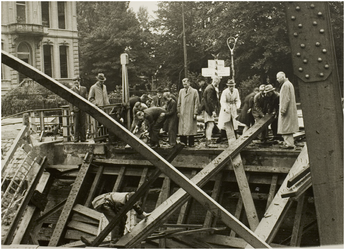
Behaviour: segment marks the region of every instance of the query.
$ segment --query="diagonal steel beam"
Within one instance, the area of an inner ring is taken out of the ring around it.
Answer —
[[[249,229],[215,201],[200,188],[196,184],[192,182],[162,157],[144,143],[138,138],[132,134],[124,127],[103,111],[90,102],[83,98],[52,78],[46,75],[30,65],[13,56],[6,52],[2,51],[2,62],[8,66],[31,78],[53,92],[92,116],[125,142],[132,146],[135,150],[144,156],[148,160],[187,192],[202,205],[216,215],[228,226],[236,231],[238,235],[239,235],[252,246],[258,248],[270,248],[270,246],[264,241],[260,239]]]

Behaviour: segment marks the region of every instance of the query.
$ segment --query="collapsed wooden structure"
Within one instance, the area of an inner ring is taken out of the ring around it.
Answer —
[[[295,20],[302,16],[304,20],[310,21],[310,26],[321,24],[330,29],[329,18],[324,18],[322,13],[327,13],[322,3],[292,3],[287,8],[287,13],[291,21],[289,26],[292,43],[310,41],[307,45],[303,43],[291,49],[298,57],[294,62],[301,86],[302,99],[309,100],[306,104],[307,119],[306,124],[309,158],[306,145],[289,171],[287,177],[281,182],[273,170],[264,214],[260,216],[253,200],[255,196],[248,181],[250,171],[246,171],[240,153],[261,130],[270,123],[271,116],[267,116],[249,130],[225,150],[211,160],[198,171],[194,169],[189,175],[190,179],[178,169],[170,163],[181,148],[177,146],[167,159],[151,149],[104,112],[54,80],[9,54],[2,52],[2,62],[26,75],[91,115],[140,154],[158,170],[148,177],[148,165],[135,164],[143,167],[138,185],[132,188],[139,189],[120,213],[125,214],[132,204],[140,197],[162,172],[163,176],[156,207],[145,221],[140,222],[128,233],[117,242],[118,247],[135,247],[141,244],[148,247],[171,248],[200,248],[221,246],[241,248],[269,248],[294,200],[298,200],[295,221],[290,239],[293,245],[299,245],[303,231],[303,216],[305,204],[305,192],[310,186],[315,184],[316,214],[325,214],[329,216],[317,216],[320,235],[321,244],[343,244],[343,193],[342,189],[343,177],[342,164],[343,148],[342,143],[343,133],[341,129],[342,119],[336,119],[341,113],[340,99],[333,84],[337,77],[332,45],[327,44],[332,35],[320,38],[324,47],[320,52],[326,54],[326,62],[332,62],[323,68],[322,64],[315,66],[320,72],[313,74],[314,65],[308,66],[301,64],[307,62],[308,52],[313,56],[312,49],[302,53],[297,51],[316,42],[310,38],[318,38],[310,30],[302,31],[302,23],[292,24]],[[23,202],[3,241],[4,245],[26,242],[38,243],[37,233],[47,219],[58,211],[62,210],[47,245],[51,247],[63,246],[69,247],[82,245],[76,238],[83,236],[87,237],[88,244],[92,246],[100,246],[112,228],[117,222],[116,218],[98,234],[95,229],[100,215],[88,208],[100,185],[104,184],[101,179],[107,169],[107,165],[116,165],[116,160],[103,161],[93,159],[93,153],[89,151],[80,167],[60,172],[51,167],[49,173],[42,171],[49,169],[44,160],[40,162],[36,177],[29,186],[36,187],[44,193],[53,176],[61,176],[74,171],[75,179],[66,199],[39,216],[36,210],[41,205],[29,205],[29,201],[33,197],[34,191],[27,192]],[[221,181],[226,168],[233,171],[238,188],[238,199],[234,215],[221,205]],[[202,226],[185,223],[185,217],[191,202],[191,197],[201,205],[207,212]],[[318,127],[310,116],[315,109],[333,110],[322,117],[336,125],[332,133],[326,132],[324,124]],[[123,160],[118,167],[117,178],[111,190],[121,190],[127,170]],[[324,93],[328,96],[324,98],[316,98],[308,94],[310,81],[316,85],[314,94]],[[181,208],[175,227],[166,222],[180,206]],[[202,187],[212,180],[214,181],[212,190],[209,195]],[[93,171],[94,177],[90,189],[86,188],[89,175]],[[243,221],[239,220],[242,206],[245,210],[247,218]],[[171,183],[180,188],[170,196]],[[335,192],[337,199],[326,193],[331,191]],[[313,220],[305,230],[316,224]],[[318,29],[319,33],[324,34],[324,29]],[[93,167],[97,161],[100,165],[96,164],[97,172]],[[222,223],[222,227],[218,227],[217,221]],[[230,234],[223,232],[231,228]],[[331,83],[326,79],[331,75]],[[66,244],[66,239],[74,241]],[[30,209],[23,211],[27,205]],[[325,35],[332,33],[328,30]],[[277,194],[276,187],[280,186]],[[310,71],[310,75],[303,72]],[[318,21],[312,20],[319,17]]]

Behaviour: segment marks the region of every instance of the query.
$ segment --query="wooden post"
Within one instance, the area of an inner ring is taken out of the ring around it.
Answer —
[[[337,68],[329,10],[327,2],[288,2],[286,6],[286,13],[294,72],[298,81],[303,113],[310,164],[317,218],[321,245],[344,244],[343,226],[344,206],[343,169],[344,165],[343,158],[343,113],[341,100],[340,81]]]
[[[128,103],[129,101],[129,88],[127,66],[128,62],[128,54],[126,53],[122,53],[120,59],[121,57],[122,73],[122,102],[124,103]],[[128,109],[126,114],[127,120],[127,128],[129,129],[131,124],[130,117],[130,110]]]

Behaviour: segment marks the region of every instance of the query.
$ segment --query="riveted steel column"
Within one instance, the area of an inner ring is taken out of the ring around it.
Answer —
[[[286,4],[286,10],[294,73],[298,79],[302,107],[307,140],[315,202],[321,245],[343,244],[343,144],[343,114],[341,102],[341,94],[338,75],[328,6],[327,2],[292,2]]]

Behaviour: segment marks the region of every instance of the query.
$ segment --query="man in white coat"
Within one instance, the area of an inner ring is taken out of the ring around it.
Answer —
[[[179,136],[180,134],[180,141],[186,145],[187,145],[187,135],[188,137],[188,146],[194,147],[194,137],[197,133],[197,115],[198,111],[199,101],[198,91],[190,86],[190,82],[188,78],[184,78],[182,81],[184,88],[180,90],[178,98],[177,107],[177,114],[179,118],[178,131]]]
[[[296,102],[295,97],[294,87],[292,83],[286,77],[284,72],[278,72],[276,76],[277,80],[280,84],[280,97],[279,108],[278,125],[278,129],[277,133],[282,135],[284,142],[281,148],[290,149],[295,149],[293,134],[299,130],[297,110]]]
[[[238,128],[238,124],[236,119],[237,115],[237,109],[239,109],[241,105],[241,102],[238,89],[236,88],[235,87],[235,82],[231,79],[229,79],[227,83],[228,88],[224,89],[221,96],[220,103],[221,107],[219,116],[218,127],[225,130],[227,135],[229,146],[230,144],[230,140],[235,140],[236,138],[235,130],[239,129]]]

